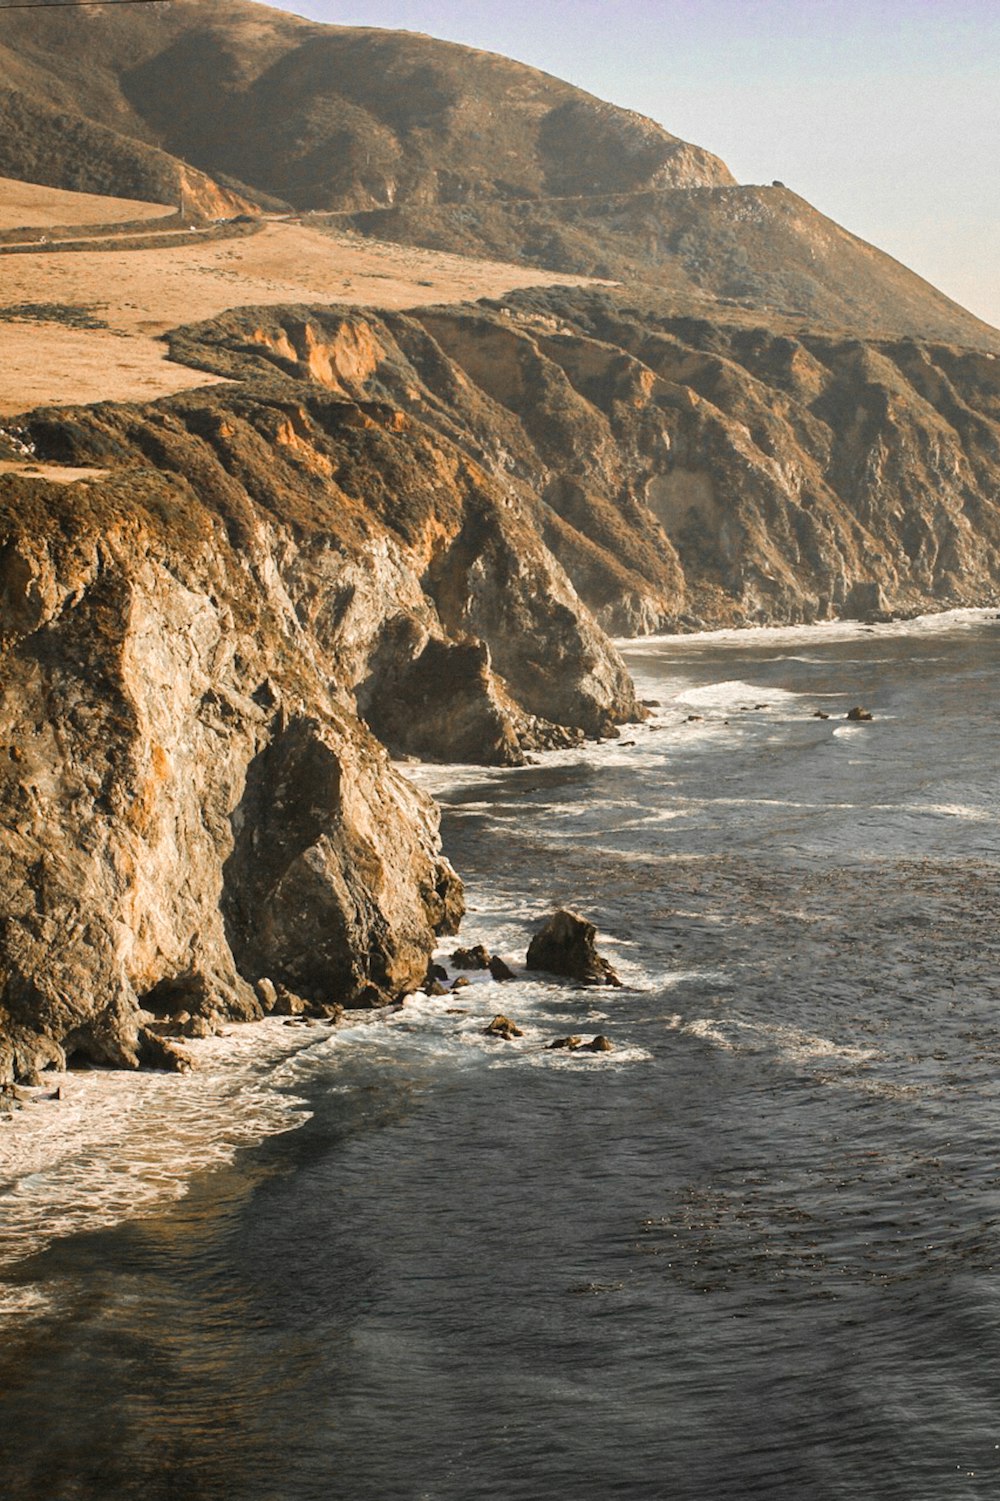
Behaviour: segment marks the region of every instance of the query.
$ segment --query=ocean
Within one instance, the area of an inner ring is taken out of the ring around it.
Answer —
[[[404,769],[441,800],[445,849],[468,885],[462,945],[482,941],[518,972],[507,984],[474,973],[467,989],[331,1028],[264,1023],[192,1045],[200,1066],[190,1077],[71,1073],[61,1101],[33,1103],[0,1127],[0,1493],[6,1501],[474,1501],[668,1501],[993,1498],[1000,1487],[1000,771],[1000,618],[981,610],[883,626],[836,625],[621,642],[652,717],[614,741],[546,755],[519,771],[421,765]],[[562,904],[589,916],[624,988],[585,989],[522,971],[529,934]],[[607,1055],[548,1050],[552,1038],[602,1032],[615,1044]],[[482,1028],[501,1010],[523,1029],[513,1042],[485,1037]],[[854,704],[872,710],[871,723],[844,718]]]

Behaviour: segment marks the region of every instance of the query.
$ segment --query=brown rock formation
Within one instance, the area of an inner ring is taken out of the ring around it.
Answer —
[[[596,927],[580,915],[565,909],[555,911],[532,937],[527,953],[526,962],[528,968],[579,980],[586,984],[621,986],[621,982],[610,963],[596,951]]]
[[[547,582],[532,562],[540,539],[603,629],[623,635],[706,626],[810,621],[838,615],[868,618],[990,602],[1000,596],[1000,512],[996,500],[1000,447],[1000,365],[988,354],[936,345],[786,334],[664,314],[659,298],[548,290],[516,293],[498,305],[394,314],[260,311],[248,340],[244,315],[233,315],[174,335],[177,356],[225,374],[268,370],[272,378],[309,380],[361,403],[379,397],[456,444],[505,493],[503,542],[489,545],[473,511],[453,547],[430,565],[424,581],[452,638],[468,630],[490,646],[490,663],[527,711],[601,734],[605,703],[624,701],[603,648],[562,583]],[[408,650],[415,693],[429,674],[419,631]],[[583,631],[593,668],[583,680],[569,667]],[[483,566],[512,585],[485,595],[474,581]],[[414,751],[428,746],[423,716],[409,732]],[[504,706],[499,693],[482,710],[493,725]],[[452,670],[475,676],[476,661],[456,656]],[[467,744],[466,710],[456,717],[457,745]]]
[[[105,407],[33,414],[22,430],[51,461],[95,466],[94,477],[68,486],[8,473],[0,478],[0,808],[0,1078],[20,1077],[74,1053],[97,1061],[180,1065],[151,1022],[184,1010],[195,1016],[256,1017],[270,995],[291,994],[310,1008],[385,1002],[421,984],[437,932],[456,930],[462,909],[459,883],[438,852],[434,808],[393,770],[358,708],[401,746],[517,762],[524,746],[603,727],[638,711],[625,671],[532,528],[519,501],[452,441],[394,407],[275,378],[270,384],[195,392],[158,408]],[[538,718],[548,659],[563,677],[546,707],[565,723]]]
[[[187,393],[158,405],[33,412],[18,427],[41,461],[100,472],[69,486],[9,473],[0,477],[0,808],[0,1078],[25,1075],[70,1053],[132,1065],[141,1058],[180,1066],[151,1025],[157,1016],[257,1016],[269,981],[313,1008],[388,1000],[421,984],[437,930],[455,930],[462,909],[455,879],[437,854],[433,808],[393,771],[371,728],[394,750],[501,762],[642,715],[620,660],[594,619],[618,630],[819,618],[857,607],[868,615],[993,600],[1000,588],[1000,379],[989,356],[945,347],[787,335],[673,318],[599,294],[528,293],[491,308],[388,315],[343,310],[243,312],[177,335],[176,348],[236,383]]]
[[[461,909],[457,880],[438,852],[435,811],[429,801],[394,773],[382,748],[330,690],[328,665],[298,618],[275,558],[296,557],[292,537],[247,504],[242,533],[182,480],[134,466],[109,479],[69,486],[5,477],[0,540],[3,699],[0,703],[0,1078],[20,1077],[67,1056],[125,1065],[166,1062],[163,1041],[145,1029],[151,1018],[177,1012],[250,1018],[262,1014],[252,983],[265,976],[312,1000],[360,1004],[387,999],[420,984],[437,931],[454,931]]]

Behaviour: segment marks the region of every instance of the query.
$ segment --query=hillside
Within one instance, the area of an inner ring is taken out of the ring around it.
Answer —
[[[346,216],[359,231],[411,244],[657,287],[670,295],[676,310],[705,314],[719,308],[856,334],[922,337],[1000,350],[1000,336],[889,257],[854,237],[779,185],[740,187],[720,160],[650,121],[512,60],[413,34],[319,25],[242,0],[177,0],[165,7],[14,12],[4,17],[0,40],[0,172],[66,187],[178,202],[182,185],[190,208],[210,216],[238,212],[248,199]]]
[[[321,233],[309,223],[285,222],[192,226],[173,217],[163,225],[149,223],[147,215],[168,212],[149,204],[95,197],[0,180],[0,341],[0,419],[36,405],[151,398],[205,382],[205,376],[169,359],[163,336],[180,323],[216,316],[235,304],[302,303],[372,303],[395,308],[499,296],[514,288],[574,279],[510,265],[421,250],[342,232]]]
[[[242,1],[7,14],[0,35],[0,174],[34,181],[0,235],[0,813],[0,1085],[70,1061],[185,1067],[174,1041],[272,1011],[332,1018],[340,1007],[392,1003],[422,984],[437,937],[461,920],[461,882],[440,854],[435,810],[390,761],[393,754],[508,766],[644,717],[610,634],[899,614],[1000,600],[1000,335],[782,188],[738,187],[718,160],[641,119],[513,62],[415,36],[316,26]],[[303,210],[270,223],[241,211],[262,196]],[[120,196],[185,210],[151,225]],[[618,286],[572,285],[570,270],[614,278]]]
[[[1000,379],[993,357],[944,346],[787,336],[666,315],[599,291],[527,290],[490,306],[386,311],[265,307],[230,313],[171,335],[176,357],[228,382],[152,403],[37,410],[20,418],[0,480],[0,659],[0,1082],[75,1057],[109,1064],[182,1064],[168,1036],[287,1005],[313,1011],[390,1001],[420,984],[437,933],[456,927],[461,888],[438,852],[433,809],[391,768],[385,752],[516,765],[529,751],[605,734],[643,713],[607,632],[866,615],[1000,601]]]
[[[170,208],[145,201],[61,191],[14,179],[0,178],[0,233],[19,228],[49,229],[69,225],[79,226],[155,220],[169,215]]]

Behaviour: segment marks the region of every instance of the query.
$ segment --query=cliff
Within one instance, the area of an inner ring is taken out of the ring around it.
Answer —
[[[258,1016],[286,992],[312,1008],[383,1003],[419,986],[438,932],[455,931],[462,908],[460,883],[439,853],[434,807],[395,771],[362,714],[395,749],[515,763],[529,746],[566,743],[639,713],[622,665],[531,528],[516,497],[448,440],[385,401],[361,403],[289,380],[203,390],[153,408],[110,407],[31,413],[16,438],[36,456],[0,475],[0,1079],[24,1078],[70,1057],[127,1066],[181,1062],[163,1033],[179,1010],[205,1025]],[[364,325],[355,328],[350,356],[364,363]]]
[[[292,383],[304,379],[357,400],[384,399],[449,439],[517,500],[527,525],[561,564],[580,598],[604,631],[624,635],[725,625],[811,621],[838,615],[904,613],[992,602],[1000,592],[1000,364],[988,353],[907,339],[866,341],[803,331],[796,337],[766,328],[676,317],[653,295],[637,306],[623,294],[551,289],[515,293],[499,303],[388,314],[337,312],[235,314],[173,335],[176,357],[225,374],[268,371]],[[505,660],[502,670],[526,692],[522,676]]]
[[[439,854],[434,808],[393,769],[385,751],[514,764],[531,749],[606,733],[642,712],[606,634],[979,604],[1000,598],[1000,378],[991,356],[910,341],[867,343],[678,319],[603,293],[517,293],[499,304],[393,314],[344,309],[248,309],[174,334],[175,354],[229,379],[150,406],[109,405],[29,413],[9,432],[0,501],[0,1078],[24,1077],[69,1055],[118,1064],[175,1062],[162,1023],[181,1009],[203,1023],[258,1015],[286,991],[313,1008],[384,1003],[420,985],[436,933],[456,928],[461,886]]]

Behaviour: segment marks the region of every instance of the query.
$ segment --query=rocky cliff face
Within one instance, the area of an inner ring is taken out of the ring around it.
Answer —
[[[906,340],[865,341],[804,332],[797,336],[669,315],[652,297],[638,307],[621,295],[551,290],[515,294],[498,305],[389,314],[262,312],[248,328],[244,313],[184,332],[175,339],[177,355],[224,373],[272,370],[290,383],[304,379],[360,401],[378,398],[449,439],[517,503],[517,555],[542,541],[600,626],[612,634],[902,612],[993,602],[1000,591],[1000,364],[989,353]],[[498,654],[497,665],[527,707],[542,713],[553,691],[544,671],[535,692],[525,646],[539,626],[510,614],[504,623],[439,591],[438,605],[454,630],[466,619]],[[560,709],[565,721],[599,727],[573,695]],[[554,664],[558,633],[550,629],[545,660]],[[591,694],[611,684],[600,664]]]
[[[274,560],[293,545],[259,516],[234,546],[224,525],[184,482],[132,467],[113,478],[61,485],[6,478],[0,547],[3,697],[0,706],[0,801],[4,834],[0,853],[0,1078],[30,1077],[34,1069],[73,1055],[114,1065],[168,1060],[154,1021],[179,1009],[211,1019],[262,1015],[254,983],[264,976],[313,1002],[384,1002],[421,981],[435,931],[453,931],[461,911],[460,885],[438,852],[435,809],[392,770],[385,752],[328,688],[324,663],[295,611]]]
[[[437,932],[454,931],[462,909],[460,883],[439,854],[434,807],[396,772],[365,719],[396,749],[503,762],[523,760],[524,748],[606,731],[639,711],[622,665],[531,526],[519,500],[454,443],[386,401],[360,403],[324,385],[279,379],[199,392],[153,408],[108,407],[31,414],[21,430],[42,458],[92,470],[72,484],[5,473],[0,516],[0,1081],[76,1056],[116,1064],[176,1062],[158,1024],[180,1010],[211,1022],[259,1015],[285,990],[311,1006],[382,1004],[419,985]],[[373,331],[360,322],[345,347],[361,369]]]
[[[69,485],[23,472],[0,474],[0,1080],[73,1055],[120,1064],[171,1061],[158,1021],[181,1010],[201,1019],[254,1016],[288,991],[310,1006],[383,1003],[420,984],[436,932],[455,929],[461,888],[438,851],[434,809],[391,766],[386,751],[512,764],[533,748],[606,733],[642,712],[605,630],[626,633],[987,603],[1000,597],[1000,377],[990,355],[938,346],[786,335],[671,317],[603,294],[534,292],[491,306],[391,314],[352,310],[246,310],[176,334],[175,353],[230,380],[147,407],[109,406],[28,414],[18,437],[43,462],[87,471]]]

